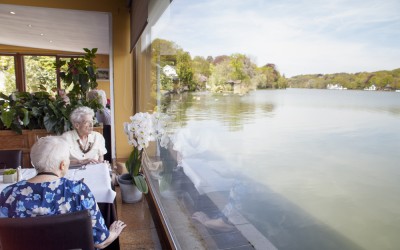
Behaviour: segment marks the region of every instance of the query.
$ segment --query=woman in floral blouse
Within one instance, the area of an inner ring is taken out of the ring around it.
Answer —
[[[108,230],[94,197],[87,185],[80,181],[72,181],[65,178],[64,177],[69,167],[70,160],[69,145],[62,137],[56,136],[43,137],[32,147],[30,156],[33,164],[38,174],[34,177],[28,180],[24,180],[7,187],[0,193],[0,217],[7,217],[11,218],[22,217],[31,217],[52,215],[68,213],[88,209],[92,217],[92,222],[94,243],[96,247],[101,249],[107,246],[117,238],[126,225],[121,221],[115,221]]]

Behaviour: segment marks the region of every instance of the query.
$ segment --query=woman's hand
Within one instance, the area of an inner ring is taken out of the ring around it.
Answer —
[[[119,220],[118,221],[114,221],[110,226],[109,230],[111,231],[109,232],[113,232],[117,234],[118,236],[126,226],[127,225],[123,222]]]
[[[110,232],[109,236],[106,240],[99,244],[96,244],[95,247],[99,249],[102,249],[106,247],[112,243],[120,234],[122,231],[126,226],[127,225],[123,222],[119,220],[118,221],[114,221],[110,226],[109,230]]]
[[[102,161],[90,158],[82,160],[79,160],[79,164],[82,165],[95,164],[102,163]]]

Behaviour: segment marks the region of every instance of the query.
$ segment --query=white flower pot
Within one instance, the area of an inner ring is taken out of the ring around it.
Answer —
[[[15,173],[11,175],[3,175],[3,183],[13,183],[17,181],[17,173]]]
[[[142,194],[138,189],[132,182],[132,177],[128,174],[123,174],[118,177],[118,181],[121,193],[122,201],[125,203],[135,203],[141,200],[143,195]]]

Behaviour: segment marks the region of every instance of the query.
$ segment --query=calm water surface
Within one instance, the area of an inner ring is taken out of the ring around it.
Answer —
[[[400,102],[400,93],[390,92],[289,89],[257,91],[244,96],[220,95],[201,93],[177,97],[171,103],[169,112],[176,117],[176,126],[186,138],[186,144],[176,143],[184,159],[206,152],[213,154],[202,154],[203,161],[213,160],[216,155],[229,164],[216,171],[223,178],[233,178],[241,183],[232,187],[241,211],[278,249],[400,249]]]

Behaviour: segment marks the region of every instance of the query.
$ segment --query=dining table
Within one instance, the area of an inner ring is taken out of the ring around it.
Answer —
[[[105,220],[105,224],[109,227],[117,218],[115,197],[116,199],[116,193],[111,181],[111,166],[107,163],[100,163],[98,164],[94,164],[79,166],[71,166],[64,177],[71,180],[82,181],[89,187],[94,197]],[[32,168],[21,168],[21,180],[27,180],[35,176],[37,173],[36,169]],[[3,183],[3,175],[0,175],[0,192],[13,183]],[[111,245],[110,245],[105,249],[119,249],[119,242],[117,238]]]

